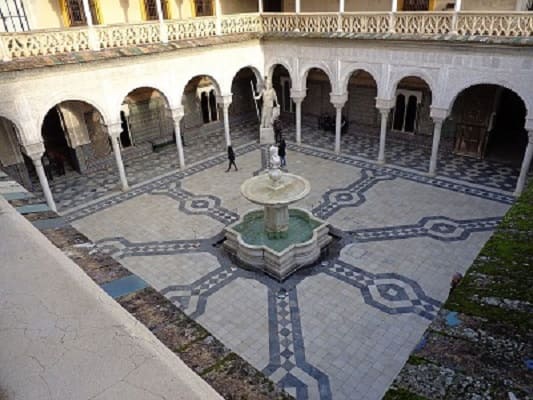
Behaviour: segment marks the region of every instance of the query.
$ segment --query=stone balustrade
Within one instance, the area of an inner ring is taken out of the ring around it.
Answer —
[[[360,12],[356,13],[267,13],[238,14],[218,17],[206,17],[178,20],[167,20],[162,24],[153,21],[134,24],[102,25],[92,27],[44,30],[26,32],[0,33],[0,55],[3,61],[34,56],[59,54],[101,48],[106,49],[164,42],[163,37],[169,40],[195,39],[221,35],[256,32],[261,33],[283,33],[290,32],[313,33],[389,33],[423,35],[449,35],[511,37],[533,37],[533,12],[400,12],[396,13],[384,12]]]

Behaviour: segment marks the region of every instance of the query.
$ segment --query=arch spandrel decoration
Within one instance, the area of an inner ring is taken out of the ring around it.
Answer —
[[[228,84],[229,88],[222,87],[220,84],[220,79],[218,79],[212,74],[199,72],[193,75],[189,75],[183,79],[181,79],[176,91],[180,99],[179,102],[180,106],[182,103],[182,96],[188,84],[195,79],[205,77],[209,79],[212,83],[215,90],[217,96],[220,96],[224,94],[230,93],[231,89],[231,80]]]
[[[332,71],[331,67],[325,63],[305,63],[301,68],[301,73],[299,74],[300,80],[299,84],[297,88],[300,89],[306,89],[308,75],[311,69],[317,69],[322,71],[328,78],[331,88],[331,93],[338,93],[338,82],[335,75]]]
[[[526,118],[533,116],[533,88],[524,87],[524,85],[517,82],[516,84],[511,83],[511,81],[492,76],[490,77],[479,77],[476,79],[461,80],[457,79],[451,79],[446,88],[440,97],[444,108],[451,110],[457,98],[461,93],[469,88],[479,85],[496,85],[510,90],[516,94],[523,102],[526,109]]]
[[[360,63],[350,63],[343,66],[342,70],[343,70],[341,78],[339,82],[339,89],[341,93],[347,92],[349,82],[353,74],[361,72],[365,72],[371,76],[375,83],[377,88],[377,93],[381,93],[381,86],[380,82],[382,81],[381,65],[376,65]]]
[[[69,94],[59,94],[48,99],[40,105],[39,111],[37,113],[37,129],[40,135],[42,125],[46,116],[51,109],[64,102],[71,101],[76,102],[76,101],[85,103],[89,105],[99,112],[103,119],[105,126],[112,120],[112,116],[109,112],[109,106],[103,104],[97,99],[81,96]]]
[[[126,87],[116,91],[116,96],[113,102],[113,116],[115,116],[114,120],[116,120],[120,114],[125,99],[134,91],[139,89],[148,88],[158,92],[165,100],[168,107],[172,108],[173,104],[176,104],[168,88],[163,89],[163,85],[159,83],[149,82],[133,82]]]
[[[274,58],[269,61],[266,65],[265,69],[266,75],[270,78],[272,78],[275,69],[278,65],[282,66],[286,69],[289,74],[290,79],[293,86],[297,80],[295,76],[293,67],[286,60],[277,58]]]

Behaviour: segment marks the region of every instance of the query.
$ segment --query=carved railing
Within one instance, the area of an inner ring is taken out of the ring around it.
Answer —
[[[390,13],[370,13],[367,12],[363,13],[343,13],[341,19],[342,31],[348,33],[377,33],[388,32],[390,28]]]
[[[303,13],[298,15],[298,28],[300,32],[313,33],[327,33],[334,32],[338,31],[339,23],[339,15],[336,13]]]
[[[203,38],[217,35],[216,34],[216,17],[201,17],[197,18],[180,20],[174,20],[164,21],[168,32],[168,40],[172,41],[186,39]]]
[[[457,21],[456,32],[461,35],[474,35],[491,36],[510,37],[523,36],[528,37],[533,36],[533,12],[502,12],[498,13],[460,12],[457,17]]]
[[[240,14],[223,16],[221,20],[221,28],[222,34],[233,34],[242,33],[259,32],[262,30],[261,21],[259,14],[256,13],[252,14]]]
[[[87,28],[72,28],[74,29],[50,30],[43,30],[27,32],[2,33],[0,36],[0,48],[3,60],[61,53],[84,51],[89,49],[89,33]]]
[[[278,13],[265,13],[261,15],[262,31],[275,33],[284,32],[323,33],[337,32],[339,28],[339,13],[306,13],[292,14],[286,13],[282,14]]]
[[[422,35],[453,34],[473,36],[522,37],[533,37],[533,13],[529,12],[407,12],[392,13],[382,12],[375,13],[366,12],[362,13],[276,13],[227,15],[221,18],[205,17],[180,20],[168,20],[161,24],[152,21],[135,24],[126,24],[77,28],[46,30],[0,34],[0,56],[3,61],[33,56],[49,55],[103,48],[115,48],[156,43],[186,39],[204,38],[219,35],[253,32],[279,33],[288,32],[315,33],[392,33]]]
[[[446,34],[453,31],[454,14],[449,12],[403,12],[394,14],[394,30],[396,33],[409,34]]]
[[[295,14],[274,13],[268,14],[261,14],[261,20],[262,28],[263,32],[291,32],[297,30],[299,26],[299,15]]]
[[[145,22],[147,23],[133,24],[126,24],[102,26],[96,26],[95,28],[100,45],[101,48],[115,48],[138,45],[160,43],[161,41],[159,22]]]

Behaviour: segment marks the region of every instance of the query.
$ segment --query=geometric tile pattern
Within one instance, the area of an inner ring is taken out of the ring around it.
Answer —
[[[519,169],[501,162],[490,160],[480,160],[475,158],[459,156],[449,152],[439,152],[437,172],[439,176],[460,180],[510,192],[514,191],[519,173]],[[386,162],[393,165],[410,168],[422,172],[428,172],[431,149],[425,148],[401,141],[388,138],[386,148]],[[380,138],[366,134],[352,131],[342,135],[341,146],[342,153],[372,159],[377,159]],[[333,149],[335,136],[316,129],[314,125],[303,124],[302,129],[302,143],[318,148],[327,149]],[[294,125],[289,123],[291,135],[287,136],[293,140]]]
[[[416,224],[377,228],[363,229],[347,232],[355,242],[361,242],[380,241],[404,239],[418,237],[429,237],[441,241],[457,241],[467,239],[471,233],[487,231],[493,231],[501,221],[501,217],[486,218],[462,220],[457,220],[442,216],[430,216],[423,218]]]
[[[510,192],[514,191],[519,170],[506,164],[488,160],[479,160],[443,152],[439,157],[438,172],[439,176]],[[60,210],[66,210],[117,192],[119,182],[115,166],[111,168],[82,175],[72,172],[67,176],[54,179],[50,184],[54,198]],[[126,171],[130,187],[155,177],[178,169],[178,162],[175,149],[170,146],[159,153],[152,153],[130,161],[126,163]],[[386,159],[388,165],[405,167],[425,173],[429,166],[430,150],[397,141],[388,140],[386,150]],[[225,150],[223,131],[217,130],[186,139],[185,156],[188,165],[204,160],[214,154],[219,154]],[[342,136],[342,154],[376,160],[380,139],[351,131]],[[234,148],[255,140],[257,123],[255,119],[230,121],[232,141]],[[328,134],[305,124],[302,127],[302,140],[304,144],[313,146],[317,149],[334,149],[334,135]],[[294,125],[288,122],[285,137],[294,141]],[[264,164],[257,172],[264,170],[268,157],[264,157]],[[40,185],[36,184],[34,188],[39,195]]]
[[[313,214],[324,220],[331,216],[339,210],[348,207],[356,207],[364,203],[366,200],[364,193],[380,181],[392,180],[396,177],[385,174],[381,171],[377,171],[366,169],[361,170],[361,178],[353,183],[344,188],[332,189],[328,191],[323,195],[323,199],[319,205],[312,210]]]
[[[238,277],[241,270],[234,266],[223,266],[203,276],[199,279],[192,283],[187,285],[170,285],[159,292],[164,295],[177,306],[183,309],[189,308],[192,302],[196,305],[191,310],[187,310],[188,315],[192,318],[196,318],[204,313],[207,303],[208,297],[216,292]]]
[[[119,180],[116,166],[113,162],[110,167],[105,169],[82,174],[73,171],[67,172],[67,176],[60,176],[49,182],[54,199],[60,211],[67,210],[119,191]],[[130,187],[147,181],[155,177],[175,171],[179,169],[177,153],[175,146],[170,145],[156,153],[151,153],[129,160],[125,160],[125,169]],[[225,151],[225,144],[223,128],[190,136],[185,131],[186,143],[184,150],[185,160],[188,165],[198,162]],[[257,120],[243,120],[239,118],[230,120],[232,143],[234,147],[240,146],[255,140]],[[40,185],[36,182],[33,186],[35,193],[42,196]]]
[[[333,264],[329,265],[325,273],[345,282],[361,290],[362,295],[366,304],[375,307],[388,314],[397,314],[412,313],[417,314],[429,320],[433,320],[436,316],[441,305],[441,303],[427,296],[419,285],[414,281],[404,276],[394,273],[387,273],[373,274],[342,261],[338,260]]]
[[[510,194],[506,194],[492,189],[474,186],[457,181],[452,181],[436,177],[432,177],[415,172],[402,169],[389,165],[380,165],[364,160],[342,154],[336,154],[322,150],[318,148],[304,147],[291,143],[287,146],[290,150],[299,152],[306,155],[318,157],[328,160],[364,169],[370,169],[378,172],[383,175],[388,175],[396,178],[400,178],[418,183],[452,191],[507,204],[512,204],[515,198]]]
[[[196,195],[181,188],[181,182],[173,182],[166,187],[155,189],[148,193],[155,195],[165,195],[177,201],[179,205],[179,209],[183,212],[189,215],[206,215],[224,224],[230,224],[238,220],[238,215],[231,211],[221,207],[221,200],[215,196],[209,195]]]
[[[165,194],[172,189],[172,185],[180,181],[184,178],[188,177],[212,167],[214,167],[226,162],[226,155],[222,154],[210,158],[185,169],[169,173],[161,177],[139,184],[128,191],[109,196],[95,201],[89,204],[67,212],[62,214],[67,222],[72,222],[78,219],[84,218],[95,213],[119,204],[144,194],[160,191]],[[235,152],[237,156],[245,154],[258,148],[257,143],[252,143],[236,149]],[[222,215],[227,214],[227,218],[232,218],[232,214],[225,210],[221,210]],[[188,211],[194,210],[194,206],[188,205]],[[183,196],[190,196],[184,192]]]
[[[298,302],[296,286],[288,290],[282,289],[276,291],[270,289],[268,294],[269,318],[269,363],[262,371],[286,390],[295,389],[296,399],[306,399],[310,397],[310,391],[316,392],[314,397],[326,400],[332,399],[332,395],[328,376],[324,372],[310,364],[306,359]]]
[[[95,242],[95,243],[102,253],[110,255],[117,259],[128,257],[156,255],[166,255],[184,253],[189,253],[197,251],[203,251],[202,246],[202,240],[182,240],[133,243],[122,237],[116,237],[114,238],[108,238]]]
[[[208,305],[210,297],[226,294],[225,288],[245,282],[260,286],[266,290],[268,305],[268,359],[256,367],[263,370],[274,382],[295,394],[299,400],[313,398],[328,399],[341,395],[334,391],[332,373],[314,360],[312,350],[306,347],[299,301],[305,295],[304,284],[314,279],[326,279],[339,283],[366,308],[380,317],[391,315],[400,315],[426,322],[435,317],[441,303],[427,294],[418,282],[398,272],[394,263],[382,273],[370,272],[370,266],[356,265],[341,260],[335,255],[295,274],[282,283],[260,274],[237,267],[219,245],[222,238],[220,234],[206,239],[172,240],[133,242],[121,237],[109,237],[97,242],[99,248],[116,258],[124,259],[142,256],[172,256],[181,257],[208,253],[216,258],[218,265],[183,284],[170,284],[159,291],[194,319],[210,314]],[[315,215],[329,218],[343,208],[360,206],[366,202],[366,195],[380,182],[393,185],[404,180],[506,205],[512,203],[514,197],[493,188],[474,186],[463,181],[429,177],[423,174],[388,165],[383,166],[345,154],[338,155],[315,147],[299,146],[291,143],[288,150],[359,168],[357,179],[342,187],[329,189],[321,194],[321,203],[312,211]],[[138,184],[128,192],[106,197],[67,213],[64,217],[66,221],[74,221],[144,194],[169,197],[177,202],[179,210],[188,215],[202,215],[224,224],[231,223],[240,217],[237,213],[223,206],[220,198],[213,194],[197,194],[184,190],[181,185],[182,179],[214,167],[219,169],[227,163],[226,154],[220,154],[181,170]],[[368,242],[420,238],[430,238],[443,242],[458,242],[468,240],[473,232],[488,232],[494,229],[501,218],[456,219],[437,214],[424,217],[411,224],[341,231],[333,226],[333,232],[341,237],[339,246]],[[268,163],[268,148],[254,143],[235,147],[237,156],[261,149],[261,161],[254,175],[264,170]]]

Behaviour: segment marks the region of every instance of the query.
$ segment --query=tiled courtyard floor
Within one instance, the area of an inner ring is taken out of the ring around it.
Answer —
[[[288,170],[310,180],[313,189],[307,199],[296,205],[309,209],[329,222],[337,234],[336,249],[328,258],[297,274],[281,284],[265,276],[237,268],[220,248],[221,229],[253,206],[240,196],[240,183],[264,166],[259,145],[248,143],[237,148],[238,172],[225,173],[226,159],[224,154],[213,156],[187,168],[141,183],[128,192],[117,194],[79,206],[81,199],[73,197],[76,208],[64,214],[66,220],[190,315],[224,343],[299,399],[379,399],[383,395],[447,296],[451,277],[455,271],[465,272],[513,200],[510,194],[503,193],[487,180],[485,187],[467,182],[437,178],[391,166],[382,167],[366,160],[332,153],[313,147],[289,145]]]
[[[494,161],[480,160],[444,153],[439,156],[438,175],[448,178],[486,186],[491,188],[510,192],[514,191],[519,171],[514,167]],[[67,176],[57,178],[50,182],[51,190],[61,213],[107,195],[119,192],[119,181],[116,167],[111,168],[82,175],[73,172]],[[125,166],[129,184],[132,186],[177,170],[178,166],[177,152],[174,145],[170,145],[161,151],[126,161]],[[222,128],[209,132],[201,132],[194,136],[188,135],[184,150],[185,160],[188,165],[204,160],[215,155],[225,154],[224,134]],[[387,164],[411,169],[424,173],[428,171],[430,150],[414,146],[404,142],[396,142],[389,139],[386,149]],[[361,157],[370,160],[376,160],[380,141],[376,138],[359,133],[349,132],[342,137],[342,154]],[[239,119],[231,122],[231,134],[234,147],[258,140],[258,129],[256,121]],[[329,151],[334,149],[334,135],[314,129],[309,124],[302,127],[302,143]],[[290,141],[295,141],[294,126],[288,123],[285,128],[285,136]]]

